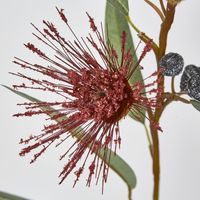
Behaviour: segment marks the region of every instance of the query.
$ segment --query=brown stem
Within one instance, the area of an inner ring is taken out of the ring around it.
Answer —
[[[179,96],[175,96],[175,100],[177,101],[181,101],[183,103],[187,104],[191,104],[191,102],[186,99],[183,98]]]
[[[151,131],[153,147],[152,151],[153,165],[154,184],[153,199],[154,200],[159,200],[159,192],[160,174],[160,161],[159,144],[159,140],[158,131],[152,124],[151,127]],[[173,101],[180,101],[184,103],[188,104],[191,102],[187,100],[179,96],[178,96],[174,93],[169,93],[167,99],[163,104],[159,110],[158,114],[155,119],[156,124],[158,122],[161,116],[161,115],[166,107]],[[150,111],[149,113],[152,120],[152,114]]]
[[[162,10],[165,16],[166,13],[166,10],[164,5],[163,0],[158,0],[160,1],[160,5]]]
[[[153,144],[153,167],[154,183],[153,200],[158,200],[159,198],[159,191],[160,175],[160,160],[159,145],[159,141],[158,132],[156,128],[152,126],[151,125],[151,129]]]
[[[167,45],[167,40],[169,31],[174,20],[175,12],[176,5],[173,5],[168,3],[167,6],[166,14],[165,19],[161,25],[161,27],[159,39],[159,47],[158,51],[159,51],[158,55],[156,55],[157,63],[158,63],[160,59],[165,53]],[[164,110],[158,106],[157,107],[155,114],[155,118],[157,122],[159,119],[158,115],[159,116],[161,116],[162,111]],[[162,88],[164,94],[164,78],[161,74],[160,76],[160,80],[161,80],[158,85],[158,88]],[[158,96],[158,99],[163,99],[162,96]],[[160,103],[159,101],[158,103]]]
[[[163,104],[162,106],[157,114],[157,117],[159,120],[163,112],[167,105],[169,105],[173,100],[173,98],[168,98]]]
[[[167,3],[167,5],[166,10],[164,5],[163,0],[160,0],[160,2],[161,8],[164,14],[164,16],[162,14],[162,18],[164,17],[163,21],[161,25],[161,28],[159,38],[159,45],[158,47],[156,43],[153,43],[153,48],[156,58],[157,62],[157,66],[161,58],[165,53],[167,45],[167,40],[169,31],[174,20],[175,12],[176,5]],[[153,164],[154,186],[153,196],[153,200],[159,200],[159,194],[160,172],[160,161],[159,144],[159,140],[158,131],[155,126],[155,124],[151,123],[150,123],[150,127],[152,139],[152,148],[149,150],[152,151]],[[157,104],[155,112],[154,112],[150,109],[147,110],[149,117],[150,121],[151,122],[151,119],[154,123],[158,123],[162,113],[164,110],[164,108],[174,99],[170,99],[166,100],[163,95],[164,95],[164,79],[163,75],[159,75],[158,80],[160,80],[157,86],[158,88],[162,89],[162,90],[161,94],[157,96]],[[146,42],[150,39],[145,34],[140,32],[140,31],[133,23],[130,19],[130,17],[127,17],[127,20],[131,26],[135,29],[142,41]],[[146,0],[146,2],[150,2],[148,1]]]
[[[176,5],[173,5],[168,3],[167,6],[166,14],[165,19],[161,25],[160,35],[159,40],[159,60],[165,53],[165,52],[167,44],[167,39],[169,31],[174,20],[175,11]]]
[[[159,120],[161,116],[166,107],[172,102],[175,101],[179,101],[186,104],[191,104],[191,102],[186,99],[185,99],[181,97],[180,96],[178,93],[173,93],[175,94],[171,93],[166,93],[162,95],[164,96],[162,97],[167,98],[160,109],[160,111],[158,115],[157,113],[157,117]]]
[[[154,183],[153,200],[158,200],[159,198],[159,191],[160,173],[160,160],[159,147],[159,143],[158,132],[154,125],[150,123],[150,128],[152,139],[152,145],[150,151],[152,157],[153,163],[153,169]],[[154,119],[154,117],[153,113],[151,109],[147,109],[147,112],[150,119]]]
[[[171,88],[172,94],[175,94],[175,76],[173,76],[171,80]]]
[[[132,189],[130,188],[128,188],[128,200],[132,200]]]
[[[176,5],[172,5],[168,3],[165,15],[165,19],[161,25],[160,35],[159,40],[159,52],[157,56],[156,54],[157,63],[158,63],[160,59],[165,53],[167,45],[167,40],[169,31],[174,20],[175,12]],[[149,125],[151,126],[151,130],[153,145],[153,165],[154,185],[153,198],[154,200],[158,200],[159,198],[159,193],[160,173],[160,161],[159,146],[159,142],[158,131],[153,125]],[[162,113],[167,104],[168,104],[172,101],[170,100],[164,103],[164,97],[163,99],[161,94],[157,98],[157,106],[156,110],[154,114],[154,118],[153,118],[155,123],[158,123]],[[164,77],[161,75],[159,75],[160,80],[161,80],[158,84],[158,88],[162,88],[164,94]]]
[[[148,0],[143,0],[152,7],[159,16],[163,22],[165,19],[165,18],[162,12],[155,4]]]

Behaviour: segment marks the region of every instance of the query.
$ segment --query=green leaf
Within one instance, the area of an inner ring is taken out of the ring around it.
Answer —
[[[127,37],[126,50],[132,49],[132,54],[135,62],[137,61],[137,57],[135,53],[134,54],[135,50],[131,33],[126,17],[128,15],[129,9],[128,4],[128,0],[107,0],[106,8],[105,21],[106,36],[109,40],[118,54],[119,58],[121,58],[121,35],[122,31],[126,31]],[[143,78],[141,72],[139,68],[136,68],[138,69],[134,72],[129,81],[131,85],[138,81],[142,81],[143,83]],[[140,113],[140,119],[135,118],[136,113],[130,112],[129,111],[129,116],[134,119],[144,124],[145,120],[145,110],[143,110],[141,115]]]
[[[113,151],[109,150],[111,154],[111,157],[109,158],[104,159],[103,154],[104,156],[104,149],[102,148],[99,155],[98,156],[106,162],[110,167],[114,171],[124,180],[130,189],[133,189],[136,185],[136,177],[133,171],[130,167],[120,156],[116,155]],[[41,102],[41,101],[22,92],[18,91],[15,90],[7,86],[3,85],[3,86],[16,94],[33,102]],[[81,136],[81,132],[82,128],[80,127],[76,129],[75,128],[72,132],[71,130],[71,134],[78,138],[82,137]],[[55,110],[51,107],[43,107],[45,106],[39,108],[44,111],[53,111]],[[64,116],[57,119],[55,120],[59,122],[66,119],[68,117]],[[48,115],[51,116],[51,117],[56,115],[60,112],[55,111]],[[80,134],[76,134],[77,131]]]
[[[199,112],[200,110],[200,102],[195,100],[190,100],[190,101],[194,108],[198,110]]]
[[[127,184],[128,188],[133,189],[136,187],[137,180],[135,174],[128,164],[119,156],[110,150],[109,150],[111,153],[110,165],[109,165],[111,169],[117,173],[124,181]],[[103,158],[102,156],[105,150],[101,149],[101,153],[100,157]],[[109,156],[109,153],[108,154]]]
[[[0,190],[0,200],[29,200],[15,195],[13,195],[5,192],[1,192]]]
[[[128,1],[125,1],[121,0],[123,1],[117,0],[108,0],[108,3],[116,9],[119,10],[117,11],[126,16],[130,15],[129,14]]]

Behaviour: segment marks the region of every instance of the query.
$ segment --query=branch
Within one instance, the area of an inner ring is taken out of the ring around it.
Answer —
[[[164,21],[161,25],[160,35],[159,40],[159,58],[157,59],[160,59],[165,53],[166,48],[167,44],[167,39],[169,31],[174,20],[175,12],[176,5],[173,5],[168,3],[167,6],[166,17]]]
[[[163,22],[165,19],[165,18],[161,11],[155,4],[148,0],[143,0],[152,7],[160,17]]]
[[[144,33],[139,30],[135,25],[130,18],[130,16],[126,16],[126,18],[131,27],[138,33],[138,37],[145,43],[149,42],[150,38]],[[158,46],[153,40],[152,46],[152,50],[153,48],[154,53],[156,56],[157,58],[159,54],[159,51]]]
[[[164,5],[163,0],[158,0],[160,1],[160,5],[162,10],[164,14],[165,16],[166,14],[166,10]]]

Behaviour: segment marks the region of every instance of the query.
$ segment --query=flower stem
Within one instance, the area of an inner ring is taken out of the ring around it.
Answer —
[[[148,141],[149,145],[151,146],[152,145],[151,140],[148,129],[145,123],[144,126],[146,134]]]
[[[132,200],[132,190],[129,186],[128,191],[128,200]]]
[[[152,157],[153,155],[153,151],[151,138],[147,127],[145,123],[144,126],[147,138],[149,147],[149,150]]]
[[[134,30],[138,33],[142,32],[136,27],[136,26],[130,18],[130,16],[127,16],[126,18],[128,22]]]
[[[150,38],[151,37],[149,37],[143,32],[141,32],[133,22],[130,17],[131,16],[126,16],[127,21],[134,30],[138,33],[138,37],[145,43],[149,42]],[[152,46],[152,50],[153,48],[154,53],[156,56],[156,58],[159,54],[158,53],[158,48],[157,44],[153,41]]]

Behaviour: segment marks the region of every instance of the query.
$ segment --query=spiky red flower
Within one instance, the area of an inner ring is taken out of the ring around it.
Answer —
[[[146,45],[138,61],[135,65],[131,54],[131,50],[125,51],[126,35],[125,31],[121,35],[121,53],[122,57],[120,59],[110,42],[105,40],[103,35],[103,31],[100,33],[92,18],[87,14],[89,18],[90,26],[94,35],[90,34],[84,39],[79,40],[68,23],[67,19],[62,10],[57,9],[61,18],[75,38],[74,42],[67,41],[60,34],[54,24],[47,21],[43,21],[45,28],[40,30],[32,24],[37,33],[32,34],[55,53],[55,58],[53,59],[30,42],[24,46],[48,63],[47,65],[33,64],[16,57],[14,62],[23,68],[45,75],[48,79],[35,79],[20,73],[14,74],[31,82],[31,86],[24,83],[20,85],[14,85],[14,89],[21,88],[35,89],[54,93],[62,97],[62,101],[49,102],[45,101],[20,104],[26,106],[27,112],[15,114],[15,116],[30,116],[40,114],[45,114],[49,115],[51,120],[56,120],[56,123],[44,127],[42,134],[35,136],[30,136],[27,140],[21,139],[20,143],[30,144],[21,150],[20,155],[23,156],[33,150],[40,147],[41,149],[34,157],[31,163],[35,161],[46,149],[56,141],[59,141],[56,146],[61,145],[69,136],[77,139],[59,159],[63,159],[66,155],[70,153],[69,160],[60,174],[61,179],[60,184],[73,170],[77,178],[74,183],[75,185],[86,166],[86,160],[91,153],[94,158],[92,162],[89,166],[89,176],[87,180],[88,187],[94,174],[98,182],[100,176],[102,175],[102,185],[107,180],[109,165],[110,149],[116,150],[117,146],[120,146],[121,140],[119,129],[119,120],[126,116],[129,111],[137,112],[136,117],[140,118],[141,109],[146,108],[151,108],[156,105],[153,99],[144,96],[144,88],[152,86],[154,82],[147,85],[143,85],[142,80],[130,85],[128,81],[138,66],[145,55],[151,48],[151,41]],[[81,157],[82,163],[80,168],[76,169]],[[98,159],[100,154],[108,163]],[[151,89],[148,93],[157,92],[157,90]],[[46,109],[40,110],[45,107],[50,107],[55,110]],[[93,55],[95,50],[98,55]],[[104,149],[103,154],[101,149]]]

